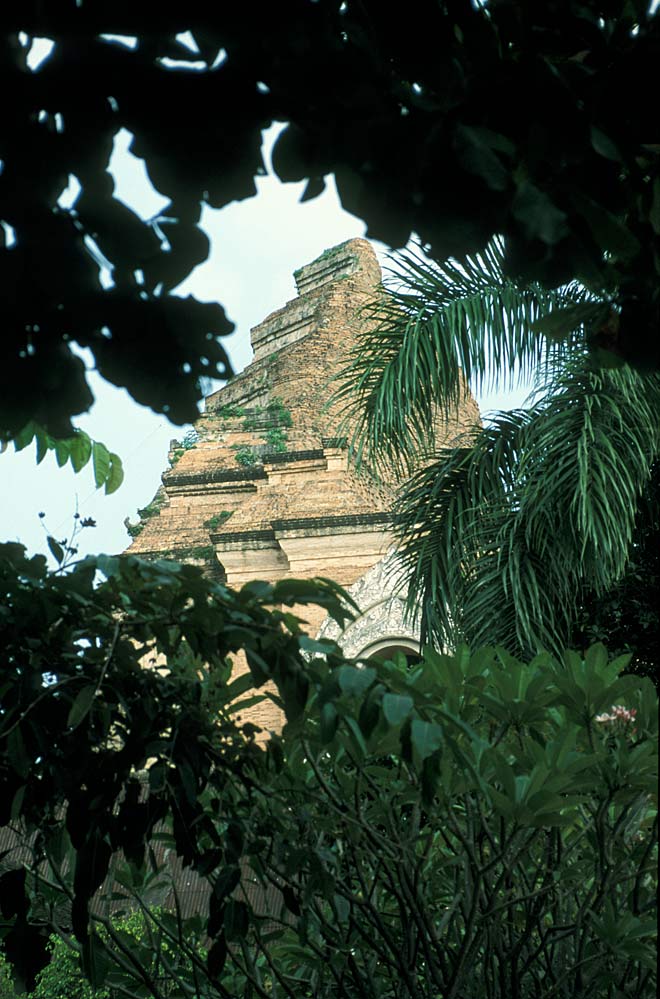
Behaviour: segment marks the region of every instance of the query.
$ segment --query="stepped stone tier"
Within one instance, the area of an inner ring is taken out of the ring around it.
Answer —
[[[206,410],[195,425],[199,439],[188,449],[174,446],[161,486],[138,526],[127,525],[135,536],[129,552],[149,557],[170,557],[203,565],[209,573],[236,587],[251,579],[275,580],[285,577],[328,576],[352,591],[364,613],[341,636],[319,608],[301,609],[311,634],[322,632],[339,639],[348,654],[374,654],[392,647],[414,650],[418,645],[414,628],[403,620],[400,586],[393,571],[392,536],[388,525],[394,490],[352,470],[344,437],[340,436],[344,414],[329,401],[333,391],[332,378],[342,367],[361,330],[360,308],[379,293],[382,272],[370,243],[355,238],[326,252],[294,274],[298,296],[250,331],[254,358],[244,371],[206,400]],[[455,440],[479,422],[479,410],[468,394],[454,418],[442,428],[447,442]],[[267,728],[278,723],[269,701],[255,721]]]

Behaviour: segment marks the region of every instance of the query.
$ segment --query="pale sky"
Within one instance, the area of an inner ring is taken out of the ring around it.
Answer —
[[[81,553],[122,551],[130,541],[122,522],[151,500],[167,465],[166,457],[170,438],[182,437],[185,431],[132,401],[126,393],[91,375],[96,402],[90,413],[80,418],[77,425],[122,457],[126,481],[112,497],[95,490],[91,465],[76,476],[69,467],[58,468],[53,454],[48,454],[40,466],[36,466],[34,445],[15,455],[12,444],[0,457],[0,539],[21,541],[32,552],[45,550],[44,524],[57,539],[68,537],[76,508],[82,516],[96,519],[98,527],[83,532],[79,540]],[[292,271],[316,258],[323,250],[347,239],[366,234],[363,222],[341,209],[331,177],[323,195],[306,203],[298,202],[306,183],[283,184],[272,175],[257,179],[258,195],[216,211],[205,207],[201,222],[212,243],[209,258],[177,290],[178,295],[193,295],[203,301],[220,301],[237,330],[224,341],[235,371],[239,371],[251,360],[249,329],[296,295]],[[113,165],[117,183],[116,194],[144,218],[152,218],[167,202],[150,187],[142,162],[127,152],[130,135],[124,131],[117,136]],[[528,393],[529,386],[512,393],[477,396],[481,411],[519,406]],[[279,125],[265,133],[265,160],[269,164],[269,152]],[[381,262],[385,264],[386,247],[373,242]],[[38,515],[42,510],[46,515],[43,524]]]

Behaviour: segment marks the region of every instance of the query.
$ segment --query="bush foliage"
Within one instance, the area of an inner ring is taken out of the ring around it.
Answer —
[[[654,995],[657,698],[650,680],[623,674],[627,656],[610,662],[602,645],[557,659],[543,653],[527,664],[495,649],[445,655],[426,649],[421,663],[411,666],[405,661],[357,663],[343,660],[331,644],[305,641],[311,659],[305,671],[308,692],[303,713],[291,712],[283,734],[245,757],[240,767],[211,767],[196,819],[197,840],[188,860],[208,885],[209,910],[186,921],[177,913],[149,913],[155,883],[171,886],[169,873],[128,862],[118,876],[127,905],[141,905],[153,928],[172,948],[171,974],[176,992],[209,996],[440,998],[447,999],[600,996],[639,998]],[[112,970],[113,985],[134,993],[145,981],[123,962]],[[94,938],[99,955],[112,966],[112,940],[100,934]],[[145,942],[132,953],[146,961],[152,951]]]

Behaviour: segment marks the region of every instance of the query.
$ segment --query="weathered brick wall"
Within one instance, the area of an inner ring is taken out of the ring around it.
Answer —
[[[236,586],[256,577],[273,581],[288,575],[306,578],[328,576],[346,587],[356,585],[382,559],[393,541],[386,522],[394,491],[349,467],[346,449],[338,439],[346,417],[340,404],[328,402],[336,386],[332,380],[344,365],[365,321],[360,309],[380,292],[381,271],[369,242],[357,238],[332,249],[294,274],[299,295],[252,330],[254,360],[242,373],[207,399],[206,411],[195,424],[200,439],[190,450],[171,452],[176,463],[164,473],[155,514],[145,518],[129,551],[150,556],[169,556],[203,565],[207,571]],[[440,436],[452,441],[479,422],[478,407],[468,394],[454,419],[440,427]],[[364,619],[353,631],[353,637],[379,628],[378,621],[399,621],[401,601],[394,600],[386,617]],[[251,720],[267,729],[280,726],[280,716],[270,701],[252,711]],[[325,621],[320,608],[293,608],[306,622],[310,634],[316,634]],[[383,577],[369,576],[382,589]],[[246,668],[241,656],[236,666]]]

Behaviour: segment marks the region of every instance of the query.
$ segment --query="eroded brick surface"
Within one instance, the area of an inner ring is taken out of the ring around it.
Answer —
[[[170,453],[176,464],[164,473],[153,515],[144,519],[128,551],[146,556],[171,557],[203,565],[209,573],[237,586],[251,579],[327,576],[346,586],[355,586],[385,555],[393,541],[387,524],[394,491],[349,468],[346,447],[338,437],[345,415],[338,405],[327,404],[333,391],[332,377],[341,369],[364,321],[359,310],[378,293],[382,273],[369,242],[356,238],[330,250],[295,273],[299,295],[252,330],[253,362],[229,383],[207,399],[206,412],[195,424],[200,439],[192,449]],[[453,420],[444,427],[447,440],[454,440],[480,421],[475,400],[468,396]],[[251,720],[268,730],[281,724],[275,707],[268,702],[252,710]],[[318,608],[299,609],[313,635],[323,625],[324,613]]]

